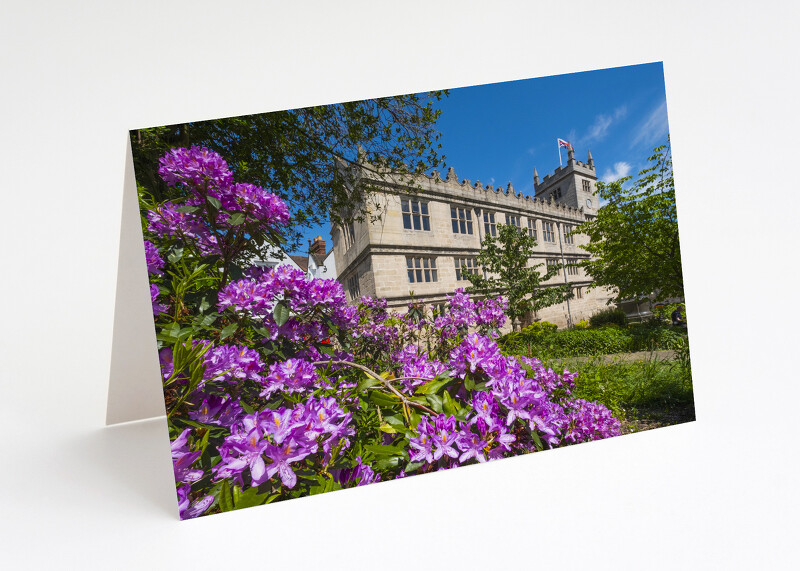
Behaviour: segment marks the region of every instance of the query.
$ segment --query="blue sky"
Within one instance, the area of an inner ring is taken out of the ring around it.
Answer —
[[[438,125],[446,167],[441,169],[444,175],[448,166],[453,166],[459,178],[505,187],[510,180],[517,192],[533,195],[533,172],[535,166],[541,178],[559,166],[557,138],[567,139],[574,146],[576,159],[585,161],[591,149],[599,179],[609,181],[628,175],[635,175],[645,167],[651,150],[666,141],[668,130],[663,67],[661,62],[454,89],[438,104],[442,112]],[[329,225],[310,229],[305,234],[306,239],[321,235],[331,247]],[[562,148],[562,160],[566,162],[566,150]]]

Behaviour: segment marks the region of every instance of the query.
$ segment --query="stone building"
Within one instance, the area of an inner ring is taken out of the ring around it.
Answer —
[[[563,327],[589,317],[605,307],[610,295],[606,290],[596,289],[586,292],[591,280],[575,263],[589,256],[580,246],[589,240],[585,235],[571,234],[572,228],[596,214],[598,206],[595,188],[597,178],[591,152],[586,163],[574,159],[574,150],[569,150],[567,165],[540,179],[534,168],[535,197],[516,193],[511,183],[504,189],[458,179],[452,166],[443,180],[437,171],[415,180],[415,191],[398,179],[370,177],[377,190],[372,199],[381,213],[381,219],[375,222],[355,222],[332,228],[333,250],[338,277],[351,301],[365,295],[387,299],[389,306],[402,311],[413,297],[431,303],[444,303],[446,296],[457,288],[471,286],[464,276],[469,272],[481,271],[475,264],[485,235],[496,235],[498,224],[512,224],[527,230],[538,241],[531,264],[564,264],[563,268],[544,285],[569,282],[574,295],[570,301],[541,310],[524,321],[546,320]]]

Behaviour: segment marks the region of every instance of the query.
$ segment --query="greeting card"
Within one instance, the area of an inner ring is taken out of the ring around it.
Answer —
[[[528,454],[695,419],[662,65],[648,64],[578,74],[395,96],[130,131],[131,152],[123,227],[123,265],[136,268],[118,287],[134,301],[118,310],[109,422],[167,413],[180,518],[184,519]],[[125,375],[133,362],[145,363],[150,384]],[[124,336],[150,342],[121,342]]]

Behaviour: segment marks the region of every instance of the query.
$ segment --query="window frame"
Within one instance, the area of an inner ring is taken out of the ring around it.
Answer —
[[[360,288],[360,283],[359,274],[356,272],[348,278],[347,283],[347,291],[350,296],[351,301],[355,301],[357,299],[361,297]]]
[[[555,223],[543,220],[542,222],[543,230],[543,241],[546,242],[555,243]]]
[[[454,235],[455,234],[473,235],[473,225],[472,212],[470,208],[461,206],[451,206],[451,223]],[[462,213],[465,217],[461,217]]]
[[[497,235],[495,212],[491,211],[484,210],[483,214],[484,232],[485,237],[491,236],[492,237],[496,237]]]
[[[438,282],[438,269],[436,265],[436,257],[422,256],[406,256],[406,270],[409,283],[429,283]]]
[[[454,257],[454,263],[457,281],[469,281],[464,276],[466,273],[476,275],[478,274],[479,270],[476,257],[462,256]]]
[[[506,213],[505,215],[506,225],[512,225],[521,230],[521,216],[517,214]]]
[[[565,244],[574,245],[574,238],[572,234],[573,225],[569,224],[564,224],[563,226],[564,240]]]
[[[401,198],[401,215],[404,229],[415,231],[431,231],[430,211],[429,202],[416,198]]]
[[[536,220],[535,218],[528,218],[527,222],[528,224],[528,235],[535,240],[538,241],[537,229]]]

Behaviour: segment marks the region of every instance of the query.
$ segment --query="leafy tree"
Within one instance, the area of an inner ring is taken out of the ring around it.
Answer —
[[[597,217],[578,226],[575,231],[589,235],[590,243],[582,247],[593,256],[582,265],[592,277],[595,286],[609,286],[616,289],[618,299],[640,299],[654,293],[663,298],[683,296],[683,282],[672,164],[670,147],[669,143],[655,148],[649,160],[650,165],[639,173],[639,178],[631,184],[627,184],[633,177],[624,177],[614,182],[597,184],[599,197],[607,202],[598,212]]]
[[[512,321],[516,318],[522,318],[527,312],[539,310],[562,302],[571,297],[571,288],[565,284],[553,286],[542,286],[541,284],[556,275],[561,265],[552,265],[542,274],[539,269],[543,264],[528,265],[529,260],[534,256],[534,249],[538,242],[525,231],[515,226],[498,224],[498,237],[485,236],[477,263],[486,273],[486,277],[480,273],[465,274],[472,285],[468,291],[486,295],[500,293],[508,298],[508,315]]]
[[[371,187],[368,179],[390,177],[413,183],[413,176],[441,164],[439,134],[435,128],[440,111],[433,106],[447,92],[432,92],[427,94],[412,94],[237,117],[195,122],[131,131],[134,165],[141,192],[158,202],[174,197],[175,190],[165,185],[157,173],[159,157],[171,147],[204,146],[225,156],[235,177],[252,182],[281,197],[289,206],[293,221],[284,238],[290,248],[299,245],[301,227],[326,223],[331,216],[334,223],[341,223],[341,215],[361,220],[368,212],[367,201]],[[373,172],[378,177],[365,177],[363,169]]]

